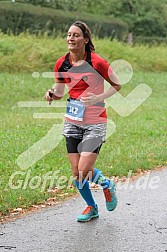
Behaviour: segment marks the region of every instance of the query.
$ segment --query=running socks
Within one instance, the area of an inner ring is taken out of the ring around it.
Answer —
[[[83,199],[84,199],[88,206],[92,206],[95,207],[97,206],[94,200],[90,189],[88,180],[84,180],[81,182],[77,182],[79,181],[74,180],[75,184]]]
[[[84,199],[88,206],[92,206],[95,207],[97,206],[94,200],[90,189],[88,180],[84,180],[83,178],[82,182],[80,182],[76,180],[74,180],[75,184],[83,199]],[[94,173],[92,177],[91,181],[102,186],[103,189],[106,189],[110,187],[110,180],[106,179],[104,175],[103,175],[101,171],[96,168],[94,168]]]
[[[110,180],[106,179],[104,175],[103,175],[101,171],[96,168],[94,168],[94,173],[92,177],[92,182],[93,182],[102,186],[103,189],[106,189],[110,187]]]

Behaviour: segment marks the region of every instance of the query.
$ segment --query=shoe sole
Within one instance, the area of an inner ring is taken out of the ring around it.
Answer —
[[[79,220],[77,219],[78,222],[87,222],[91,220],[99,217],[99,214],[95,215],[94,215],[89,218],[90,219],[84,220]]]

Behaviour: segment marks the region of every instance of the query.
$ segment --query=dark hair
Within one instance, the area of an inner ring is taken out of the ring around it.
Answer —
[[[86,44],[85,49],[87,51],[95,51],[95,48],[92,42],[91,37],[91,32],[89,28],[84,22],[80,21],[75,21],[77,22],[74,22],[71,26],[73,25],[78,27],[82,30],[83,34],[84,39],[85,38],[88,38],[89,40],[90,41]]]

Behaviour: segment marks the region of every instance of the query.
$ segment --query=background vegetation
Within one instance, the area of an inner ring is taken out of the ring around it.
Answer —
[[[27,34],[21,34],[17,36],[11,35],[4,35],[2,32],[0,35],[0,71],[17,72],[23,72],[44,71],[53,71],[53,67],[57,59],[61,56],[67,52],[66,39],[60,36],[56,37],[38,35],[38,36]],[[123,59],[129,62],[135,70],[146,71],[167,71],[167,48],[165,44],[157,45],[131,45],[116,41],[116,40],[111,41],[110,39],[100,39],[94,38],[93,41],[95,45],[96,51],[103,57],[110,62],[111,62],[117,59]]]
[[[153,0],[108,0],[104,1],[92,0],[63,0],[65,1],[57,0],[15,0],[0,1],[0,29],[5,33],[11,31],[15,34],[28,30],[32,33],[46,32],[49,34],[58,34],[59,32],[64,33],[70,23],[77,19],[81,19],[86,22],[87,22],[94,34],[99,37],[110,37],[111,39],[116,38],[122,41],[127,41],[129,33],[132,33],[134,42],[157,43],[167,41],[167,0],[159,0],[161,1]]]

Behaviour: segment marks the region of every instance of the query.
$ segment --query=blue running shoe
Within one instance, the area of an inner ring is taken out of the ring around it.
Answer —
[[[96,207],[90,206],[87,207],[82,213],[83,214],[81,214],[77,217],[77,221],[80,222],[85,222],[89,221],[94,218],[98,218],[99,216],[98,212],[98,208],[96,204]]]
[[[110,187],[106,189],[103,189],[104,194],[106,201],[106,207],[108,211],[112,211],[116,208],[117,204],[117,199],[115,189],[115,185],[113,181],[110,181]]]

